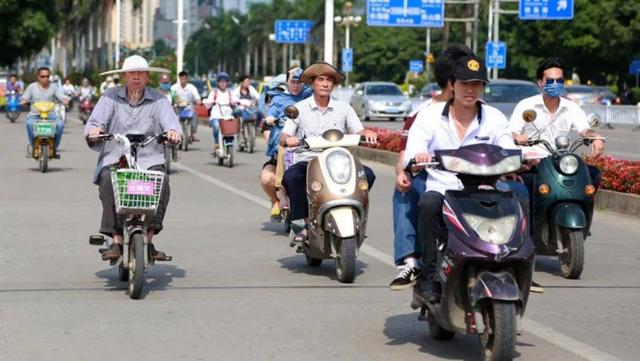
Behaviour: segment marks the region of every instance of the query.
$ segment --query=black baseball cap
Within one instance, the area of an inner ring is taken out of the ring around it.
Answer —
[[[485,84],[489,82],[487,74],[487,70],[483,62],[477,56],[471,55],[473,56],[464,56],[457,59],[454,65],[454,72],[456,81],[466,82],[473,81],[481,81]]]

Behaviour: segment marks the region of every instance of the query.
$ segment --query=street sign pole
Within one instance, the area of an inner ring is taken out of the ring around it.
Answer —
[[[500,0],[494,0],[494,4],[493,9],[495,13],[494,12],[493,26],[494,24],[493,35],[493,42],[496,43],[499,41],[499,18]],[[499,68],[495,67],[492,70],[492,79],[494,80],[498,79],[498,69]]]
[[[431,50],[431,28],[428,27],[426,31],[426,56],[430,56],[428,55],[431,54],[430,48]],[[425,80],[429,82],[430,69],[430,65],[428,61],[426,63]]]
[[[334,0],[325,0],[325,12],[324,35],[324,61],[333,64],[333,44],[334,22]]]

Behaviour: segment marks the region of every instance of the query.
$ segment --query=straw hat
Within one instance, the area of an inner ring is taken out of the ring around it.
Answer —
[[[122,68],[108,71],[99,74],[101,75],[105,75],[123,73],[135,71],[141,71],[167,73],[172,73],[168,69],[156,67],[149,67],[147,60],[142,57],[138,55],[133,55],[126,58],[123,63]]]
[[[311,83],[311,79],[321,75],[325,76],[329,76],[333,77],[335,84],[339,84],[345,80],[345,75],[337,70],[337,69],[330,64],[322,61],[318,61],[318,62],[312,65],[305,69],[300,77],[300,80],[305,83]]]

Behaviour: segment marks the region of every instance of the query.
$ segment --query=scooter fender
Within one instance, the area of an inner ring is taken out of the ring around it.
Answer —
[[[554,208],[552,215],[553,223],[558,226],[562,227],[567,228],[579,229],[586,228],[588,223],[586,215],[583,210],[578,204],[572,203],[562,203]]]
[[[324,230],[333,234],[341,238],[348,238],[356,235],[358,226],[357,223],[357,215],[354,209],[348,206],[333,207],[325,214]]]
[[[497,273],[485,271],[480,273],[477,277],[477,281],[473,287],[469,290],[469,295],[472,307],[475,307],[479,301],[486,299],[490,299],[506,301],[521,301],[521,297],[517,283],[511,274],[507,272],[499,272]]]

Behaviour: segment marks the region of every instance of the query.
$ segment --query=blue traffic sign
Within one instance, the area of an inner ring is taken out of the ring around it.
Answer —
[[[276,43],[304,43],[308,42],[309,32],[313,26],[313,22],[308,20],[276,20],[274,26],[274,32],[276,39],[275,38]]]
[[[486,55],[485,59],[487,68],[505,69],[506,67],[507,50],[505,42],[488,42],[486,45]]]
[[[640,60],[636,59],[631,62],[629,66],[629,73],[632,75],[639,75],[640,73]]]
[[[420,73],[424,70],[423,69],[424,64],[422,60],[410,60],[409,65],[409,71],[412,72],[416,73]]]
[[[348,72],[352,72],[353,70],[353,49],[351,48],[343,48],[342,51],[342,71],[346,73]]]
[[[372,26],[407,27],[444,27],[444,7],[445,0],[367,0],[367,25]]]
[[[519,0],[519,18],[522,20],[571,20],[574,16],[574,0]]]

